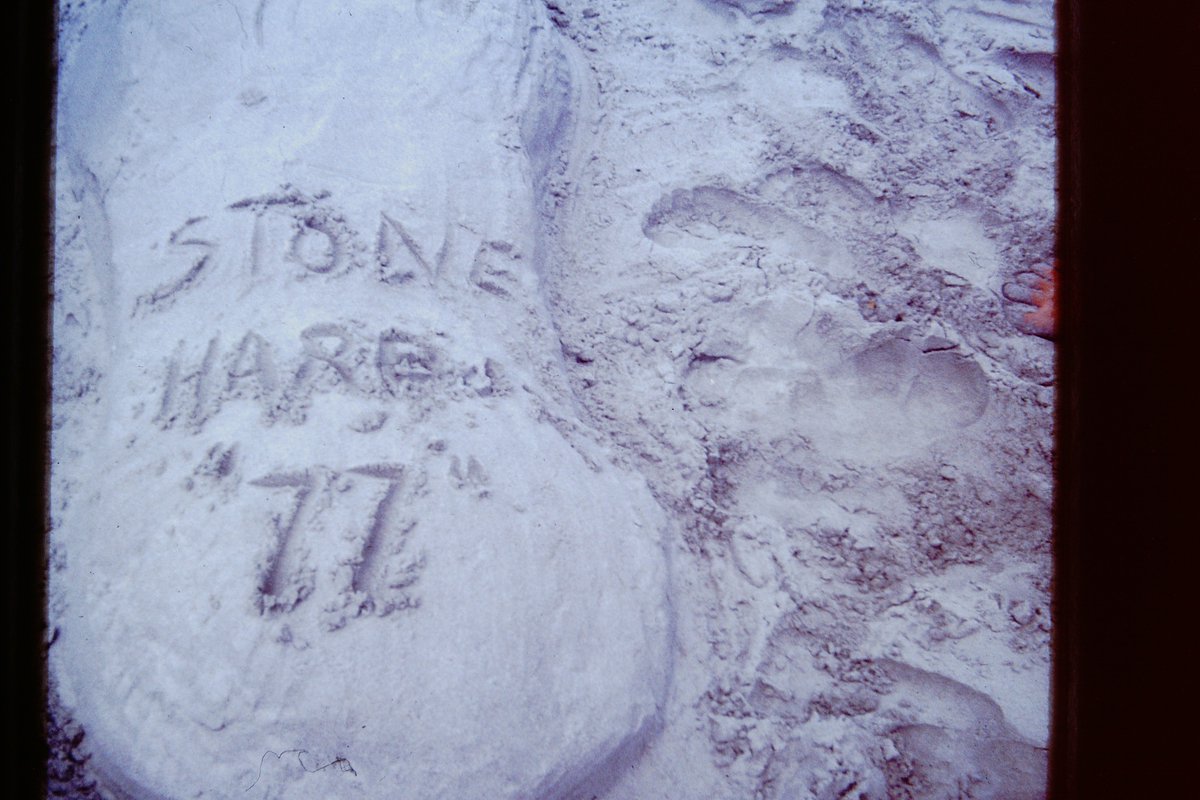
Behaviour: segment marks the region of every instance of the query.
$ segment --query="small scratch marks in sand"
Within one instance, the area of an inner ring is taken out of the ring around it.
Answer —
[[[264,26],[264,13],[268,0],[260,0],[255,13],[254,25],[256,42],[260,48],[263,46],[264,40],[263,30]]]
[[[282,760],[283,756],[296,753],[297,761],[305,772],[310,773],[320,772],[335,766],[340,772],[349,772],[355,776],[359,775],[349,760],[342,756],[336,756],[332,761],[320,766],[310,767],[304,763],[303,756],[309,755],[308,750],[298,749],[290,749],[281,752],[269,751],[265,752],[260,760],[260,765],[254,782],[243,791],[247,792],[255,786],[261,778],[263,765],[267,756],[273,756],[278,760]]]

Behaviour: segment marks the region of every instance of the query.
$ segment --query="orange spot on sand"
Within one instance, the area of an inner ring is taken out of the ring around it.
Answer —
[[[1031,299],[1035,309],[1024,314],[1024,322],[1031,328],[1045,335],[1053,335],[1056,329],[1057,316],[1056,297],[1056,263],[1045,277],[1040,277],[1034,288]]]

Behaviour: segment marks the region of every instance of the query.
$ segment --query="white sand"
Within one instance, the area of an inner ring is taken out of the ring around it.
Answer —
[[[1054,43],[1052,2],[851,0],[361,2],[344,8],[297,0],[166,3],[62,2],[62,71],[58,124],[51,607],[57,757],[86,763],[52,784],[75,796],[459,798],[910,798],[1043,796],[1049,719],[1053,346],[1013,289],[1051,264],[1054,226]]]

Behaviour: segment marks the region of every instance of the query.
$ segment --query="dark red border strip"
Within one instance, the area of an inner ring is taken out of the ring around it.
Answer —
[[[1190,375],[1200,363],[1192,276],[1200,264],[1200,184],[1196,161],[1200,138],[1192,120],[1200,98],[1200,16],[1194,3],[1160,2],[1135,5],[1078,0],[1059,1],[1060,180],[1060,307],[1056,554],[1056,672],[1051,764],[1053,798],[1173,797],[1193,782],[1196,759],[1184,751],[1194,738],[1193,642],[1200,630],[1194,610],[1200,575],[1188,556],[1200,526],[1188,506],[1195,496],[1196,455],[1186,440],[1200,409]]]

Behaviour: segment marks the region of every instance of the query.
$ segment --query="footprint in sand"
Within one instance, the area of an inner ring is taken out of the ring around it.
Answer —
[[[930,440],[969,427],[983,416],[988,404],[988,383],[982,368],[948,341],[904,326],[881,327],[867,324],[835,298],[813,294],[811,280],[842,277],[854,272],[847,252],[816,229],[771,206],[728,188],[704,186],[677,190],[660,198],[643,220],[643,235],[666,248],[683,263],[721,253],[734,254],[749,247],[766,255],[759,262],[785,265],[774,276],[766,275],[762,299],[735,301],[706,311],[705,336],[680,363],[681,396],[714,422],[738,427],[748,435],[773,439],[791,434],[803,435],[828,455],[871,463],[912,454]]]
[[[971,358],[952,351],[924,352],[920,344],[904,338],[886,338],[834,358],[819,333],[802,333],[793,348],[787,351],[731,345],[718,336],[701,345],[683,382],[684,393],[703,414],[706,408],[725,423],[772,438],[795,434],[804,436],[826,455],[870,464],[911,455],[930,441],[968,427],[983,417],[989,403],[989,389],[983,369]],[[756,319],[745,318],[738,330],[755,330]]]
[[[863,401],[881,406],[898,404],[907,420],[930,430],[951,430],[968,426],[980,418],[987,407],[988,393],[986,377],[976,361],[952,351],[937,350],[927,353],[917,344],[904,338],[885,338],[881,342],[868,346],[851,357],[841,372],[863,389]]]

